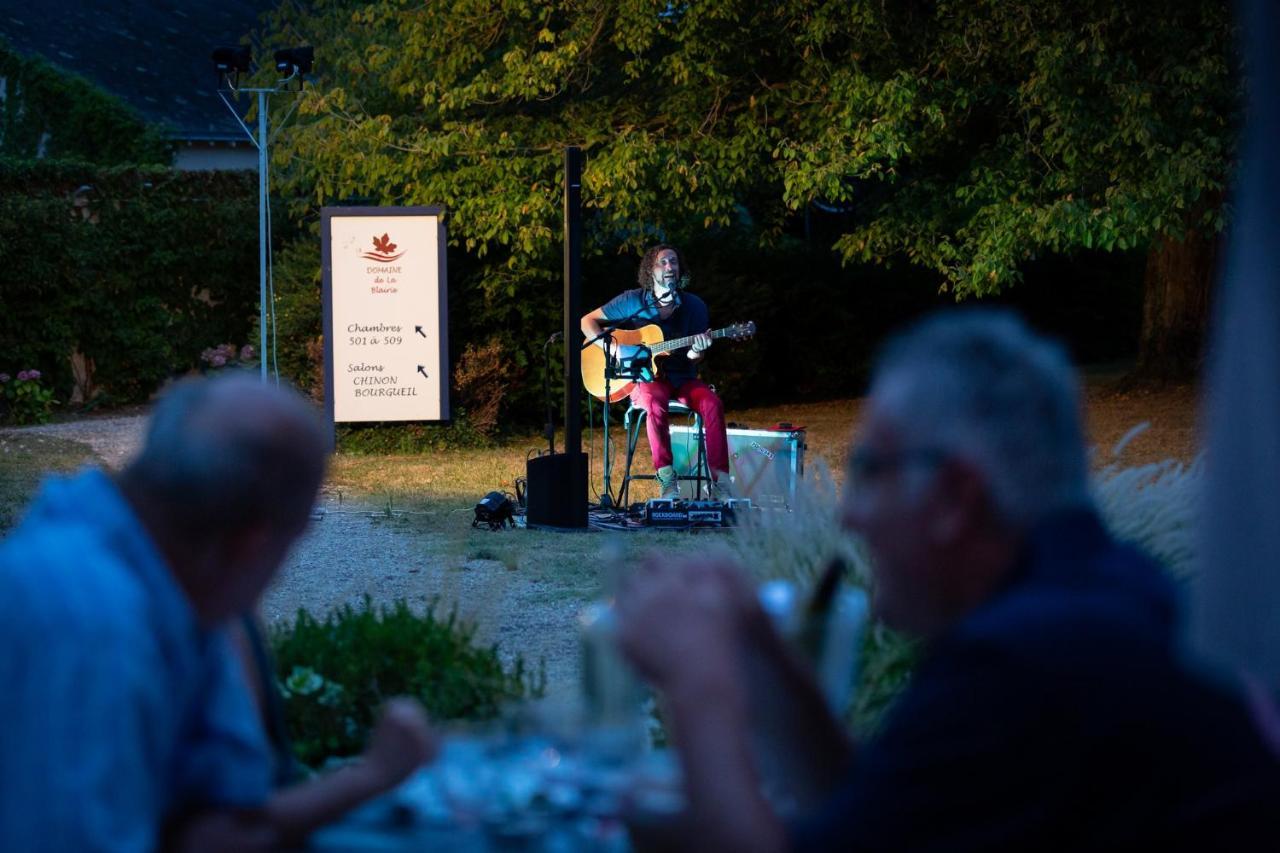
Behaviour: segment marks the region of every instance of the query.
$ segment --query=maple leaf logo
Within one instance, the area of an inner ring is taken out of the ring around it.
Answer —
[[[384,264],[397,260],[406,253],[402,250],[397,252],[398,245],[391,241],[389,234],[385,233],[380,237],[375,235],[372,237],[373,249],[362,252],[360,257],[373,261]]]

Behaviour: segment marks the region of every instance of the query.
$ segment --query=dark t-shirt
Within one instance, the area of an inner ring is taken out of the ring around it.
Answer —
[[[709,330],[709,313],[706,305],[697,295],[680,292],[680,305],[666,320],[659,319],[659,310],[650,292],[637,288],[622,292],[603,306],[603,312],[608,321],[615,322],[634,318],[624,326],[632,329],[655,323],[662,329],[664,340],[690,336]],[[681,384],[697,376],[698,362],[687,358],[687,349],[680,349],[657,361],[660,373],[678,389]]]
[[[1280,844],[1280,763],[1267,751],[1240,701],[1183,668],[1175,648],[1175,595],[1163,573],[1146,558],[1111,541],[1092,512],[1066,513],[1036,531],[1015,581],[936,642],[886,720],[882,733],[859,753],[852,773],[818,816],[793,828],[796,850],[928,850],[1261,849]]]

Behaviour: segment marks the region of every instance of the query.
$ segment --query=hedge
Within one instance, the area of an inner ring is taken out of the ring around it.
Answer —
[[[72,353],[82,353],[90,375],[81,377],[82,390],[119,402],[144,401],[167,377],[197,367],[202,349],[222,342],[246,343],[256,317],[257,269],[256,175],[246,172],[175,172],[162,167],[104,167],[63,161],[0,162],[0,371],[39,368],[61,399],[72,396]]]

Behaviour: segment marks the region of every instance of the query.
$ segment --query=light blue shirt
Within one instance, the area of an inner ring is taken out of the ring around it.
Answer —
[[[158,831],[167,813],[184,808],[262,805],[270,791],[271,759],[243,672],[224,632],[203,630],[149,535],[112,481],[99,470],[87,470],[74,477],[48,479],[24,521],[0,545],[0,851],[138,851],[156,848]]]

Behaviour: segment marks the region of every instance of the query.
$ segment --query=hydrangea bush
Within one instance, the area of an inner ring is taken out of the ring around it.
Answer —
[[[216,370],[231,367],[252,368],[257,366],[256,351],[252,345],[246,344],[240,347],[230,343],[225,343],[205,349],[201,352],[200,359],[203,371]]]
[[[21,425],[45,423],[50,419],[54,402],[52,390],[43,386],[41,372],[36,369],[26,369],[18,372],[16,376],[0,372],[0,398],[3,402],[3,408],[0,408],[0,419]]]

